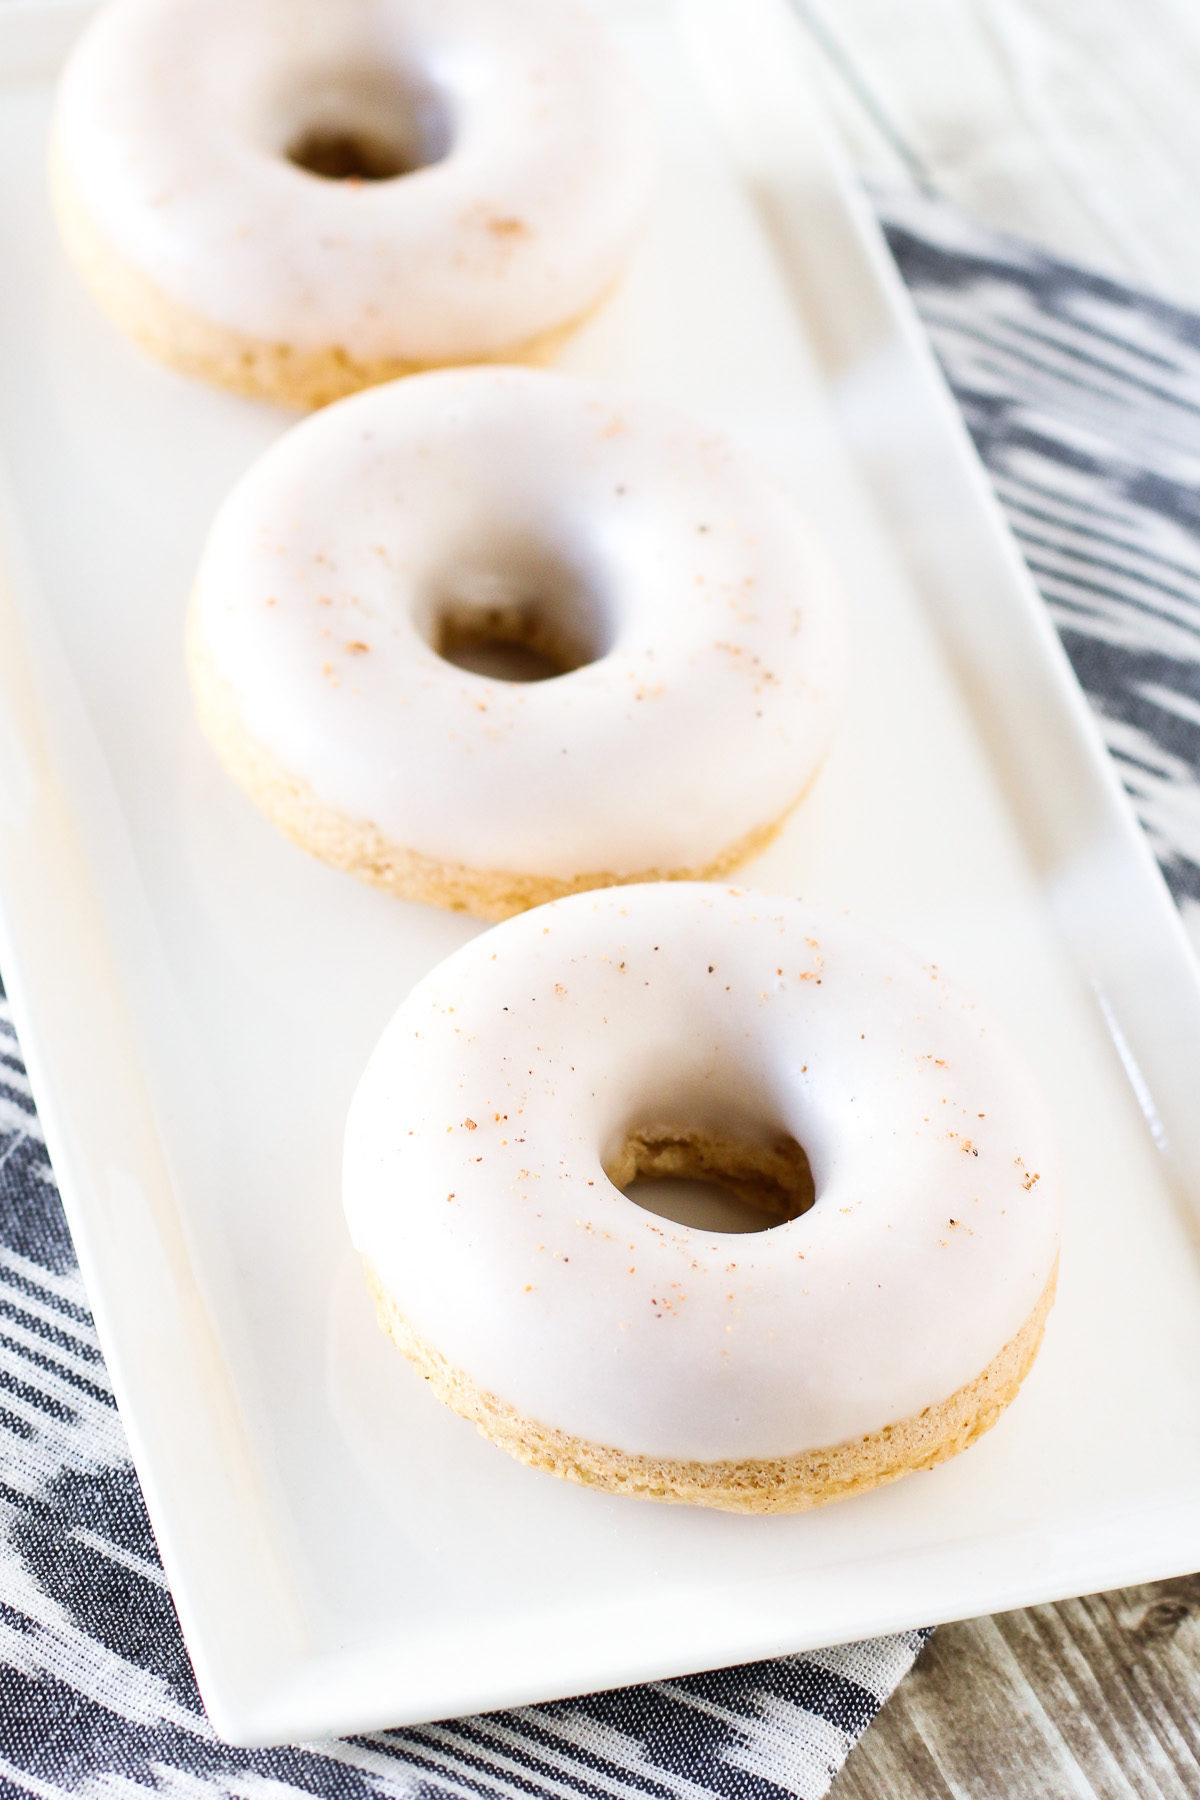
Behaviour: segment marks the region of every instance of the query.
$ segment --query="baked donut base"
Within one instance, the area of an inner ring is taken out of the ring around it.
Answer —
[[[579,317],[532,339],[496,350],[425,361],[388,358],[361,361],[338,344],[312,349],[245,336],[213,322],[169,297],[111,247],[82,206],[59,158],[52,149],[49,166],[50,189],[61,236],[68,255],[95,301],[119,329],[159,362],[225,390],[303,410],[316,409],[359,390],[431,368],[477,363],[542,364],[551,361],[565,342],[602,301]]]
[[[439,861],[390,840],[373,825],[352,820],[321,800],[304,780],[292,774],[246,730],[235,695],[216,670],[191,616],[188,634],[188,663],[198,720],[226,770],[283,833],[314,856],[396,896],[496,921],[573,893],[609,887],[662,881],[719,879],[767,847],[782,828],[791,809],[777,820],[753,828],[710,862],[694,868],[654,869],[622,874],[600,871],[560,878],[538,874],[483,870]]]
[[[921,1413],[851,1441],[778,1458],[712,1462],[659,1459],[610,1449],[540,1425],[476,1385],[413,1332],[364,1258],[366,1278],[381,1327],[429,1383],[440,1402],[475,1424],[483,1436],[517,1459],[578,1484],[646,1499],[748,1513],[793,1513],[860,1493],[915,1471],[929,1469],[965,1450],[993,1425],[1015,1397],[1037,1355],[1056,1288],[1057,1263],[1033,1311],[1017,1333],[975,1379]]]

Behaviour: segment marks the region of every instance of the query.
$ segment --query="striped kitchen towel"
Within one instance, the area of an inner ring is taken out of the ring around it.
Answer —
[[[887,237],[1023,551],[1193,938],[1200,945],[1200,315],[1047,256],[1021,242],[984,229],[939,199],[914,192],[873,196]]]
[[[595,1800],[818,1800],[928,1634],[921,1632],[476,1719],[270,1751],[236,1751],[216,1741],[201,1708],[105,1372],[7,1010],[0,1004],[0,1794],[132,1800],[149,1792],[180,1800],[289,1800],[292,1796]],[[912,194],[878,198],[888,236],[1176,896],[1200,931],[1200,319],[984,232],[939,202]]]

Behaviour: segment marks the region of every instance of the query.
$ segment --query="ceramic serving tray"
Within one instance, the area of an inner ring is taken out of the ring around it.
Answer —
[[[1200,1272],[1193,1232],[1200,1182],[1200,983],[1184,935],[866,210],[831,147],[803,75],[803,44],[784,0],[615,0],[604,6],[657,106],[665,169],[653,228],[623,287],[562,356],[563,365],[675,403],[742,443],[801,496],[835,554],[854,620],[857,678],[845,729],[809,801],[744,881],[844,908],[914,945],[1001,1015],[1039,1072],[1060,1125],[1071,1188],[1060,1292],[1041,1358],[1018,1401],[977,1448],[938,1470],[809,1515],[763,1519],[652,1505],[573,1488],[512,1462],[439,1405],[377,1330],[339,1211],[339,1141],[351,1089],[376,1036],[413,982],[480,926],[369,891],[287,845],[220,772],[191,719],[182,624],[190,581],[211,514],[237,476],[290,422],[282,412],[207,390],[145,361],[100,316],[61,261],[42,169],[54,71],[85,9],[17,3],[0,11],[0,958],[98,1325],[191,1655],[216,1729],[243,1744],[307,1738],[545,1699],[1173,1574],[1200,1565]]]

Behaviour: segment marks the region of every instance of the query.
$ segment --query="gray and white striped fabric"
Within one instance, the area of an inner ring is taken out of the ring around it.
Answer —
[[[564,1800],[820,1800],[848,1752],[921,1647],[923,1632],[523,1710],[324,1744],[248,1753],[218,1743],[202,1712],[109,1386],[6,1007],[0,1002],[0,1795],[136,1800],[148,1791],[175,1800],[287,1800],[293,1795],[501,1800],[538,1795]],[[1175,892],[1200,921],[1200,320],[986,234],[937,202],[911,195],[878,201],[894,248]]]
[[[1003,505],[1192,935],[1200,944],[1200,316],[1062,262],[987,230],[930,195],[906,193],[874,196],[890,244]]]

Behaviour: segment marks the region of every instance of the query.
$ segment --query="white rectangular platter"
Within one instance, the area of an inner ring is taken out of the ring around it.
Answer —
[[[121,341],[83,294],[59,256],[42,177],[53,69],[83,9],[14,7],[0,16],[0,441],[6,492],[0,532],[0,956],[97,1321],[191,1654],[217,1731],[244,1743],[315,1737],[549,1698],[1167,1575],[1200,1565],[1200,1271],[1192,1232],[1200,1191],[1200,983],[1185,938],[874,229],[813,112],[797,29],[781,0],[613,0],[605,6],[658,107],[666,168],[652,234],[621,290],[563,355],[565,365],[672,400],[745,444],[803,497],[836,555],[854,617],[858,675],[850,718],[809,802],[745,880],[843,907],[911,942],[1002,1015],[1040,1072],[1061,1127],[1071,1185],[1061,1287],[1042,1357],[1019,1401],[978,1447],[939,1470],[805,1517],[749,1518],[643,1504],[573,1488],[511,1462],[435,1403],[377,1330],[340,1218],[341,1120],[375,1036],[415,979],[478,926],[391,900],[305,858],[266,824],[217,769],[190,716],[181,643],[188,586],[211,513],[236,477],[290,420],[163,372]]]

